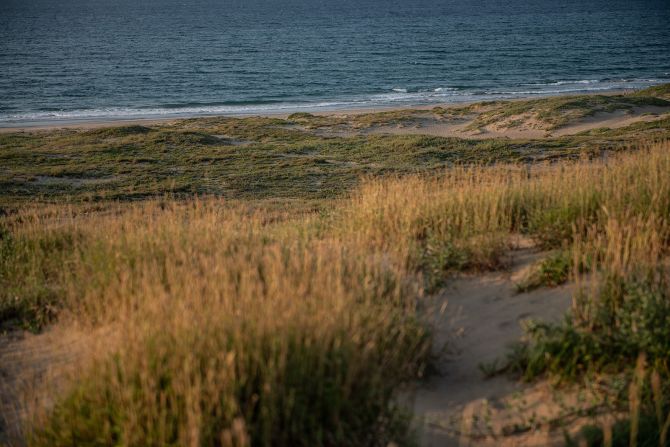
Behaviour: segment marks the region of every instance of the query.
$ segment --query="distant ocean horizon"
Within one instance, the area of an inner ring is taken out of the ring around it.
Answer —
[[[594,0],[586,1],[520,0],[335,0],[114,0],[2,0],[0,10],[0,127],[25,123],[221,115],[244,115],[392,107],[637,89],[670,81],[670,2],[666,0]]]

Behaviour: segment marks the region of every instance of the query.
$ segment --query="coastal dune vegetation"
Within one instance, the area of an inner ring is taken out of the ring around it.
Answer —
[[[2,320],[44,331],[60,328],[80,335],[92,349],[73,354],[77,366],[55,385],[44,384],[25,419],[24,438],[32,446],[85,445],[362,445],[413,444],[411,412],[402,401],[409,384],[431,371],[434,349],[430,323],[432,309],[423,305],[426,294],[438,292],[453,273],[504,268],[515,238],[522,234],[543,248],[559,249],[568,264],[566,278],[583,283],[563,324],[532,326],[529,340],[510,363],[527,380],[544,374],[574,381],[591,374],[626,375],[642,352],[660,383],[670,383],[668,359],[670,308],[667,285],[667,254],[670,242],[670,143],[639,143],[619,155],[535,164],[462,165],[431,173],[366,178],[354,190],[319,209],[286,210],[204,196],[188,200],[167,196],[135,203],[80,203],[19,206],[2,216],[0,231],[0,296]],[[667,392],[653,394],[646,389],[638,393],[643,415],[668,410]],[[661,439],[664,421],[650,416],[652,438]]]
[[[585,95],[517,101],[503,101],[419,110],[398,110],[372,113],[317,115],[303,113],[282,117],[213,117],[107,128],[38,130],[29,132],[0,133],[0,207],[9,208],[28,202],[61,203],[136,201],[169,195],[179,198],[210,195],[255,202],[262,200],[310,209],[321,207],[325,201],[348,194],[364,178],[440,171],[449,166],[466,164],[531,163],[599,156],[603,153],[624,150],[638,141],[658,141],[670,138],[670,117],[669,86],[665,85],[626,95]],[[630,122],[619,123],[606,121],[617,111]],[[576,125],[575,132],[546,137],[545,132],[569,129]],[[592,122],[588,128],[579,127],[585,116],[606,119]],[[481,132],[489,126],[491,132]]]

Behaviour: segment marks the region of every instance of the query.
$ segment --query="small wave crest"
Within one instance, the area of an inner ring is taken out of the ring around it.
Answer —
[[[546,86],[555,86],[579,84],[594,84],[602,82],[596,79],[587,79],[585,80],[564,80],[548,82],[528,83],[520,84],[523,86],[539,86],[537,87]]]

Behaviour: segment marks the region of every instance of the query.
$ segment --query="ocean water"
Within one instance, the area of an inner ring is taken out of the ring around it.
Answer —
[[[65,120],[289,112],[439,103],[637,88],[670,81],[670,0],[0,0],[0,125]]]

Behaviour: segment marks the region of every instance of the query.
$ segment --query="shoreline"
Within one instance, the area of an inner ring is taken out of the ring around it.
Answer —
[[[294,110],[240,113],[205,113],[201,114],[193,113],[176,114],[168,117],[155,116],[119,118],[101,117],[55,120],[41,120],[10,123],[0,123],[0,133],[8,133],[38,131],[50,131],[62,129],[92,129],[108,127],[139,125],[165,125],[186,119],[225,117],[233,118],[268,117],[285,118],[294,113],[302,112],[320,116],[355,115],[385,112],[399,110],[429,110],[436,107],[449,108],[454,108],[493,101],[505,101],[510,102],[523,101],[531,99],[543,99],[564,96],[593,96],[597,95],[610,96],[633,93],[641,89],[619,89],[606,91],[574,92],[563,94],[552,94],[532,95],[520,97],[493,99],[481,99],[469,101],[450,102],[420,103],[400,105],[377,105],[369,107],[351,107],[317,110],[306,108],[298,108]]]

